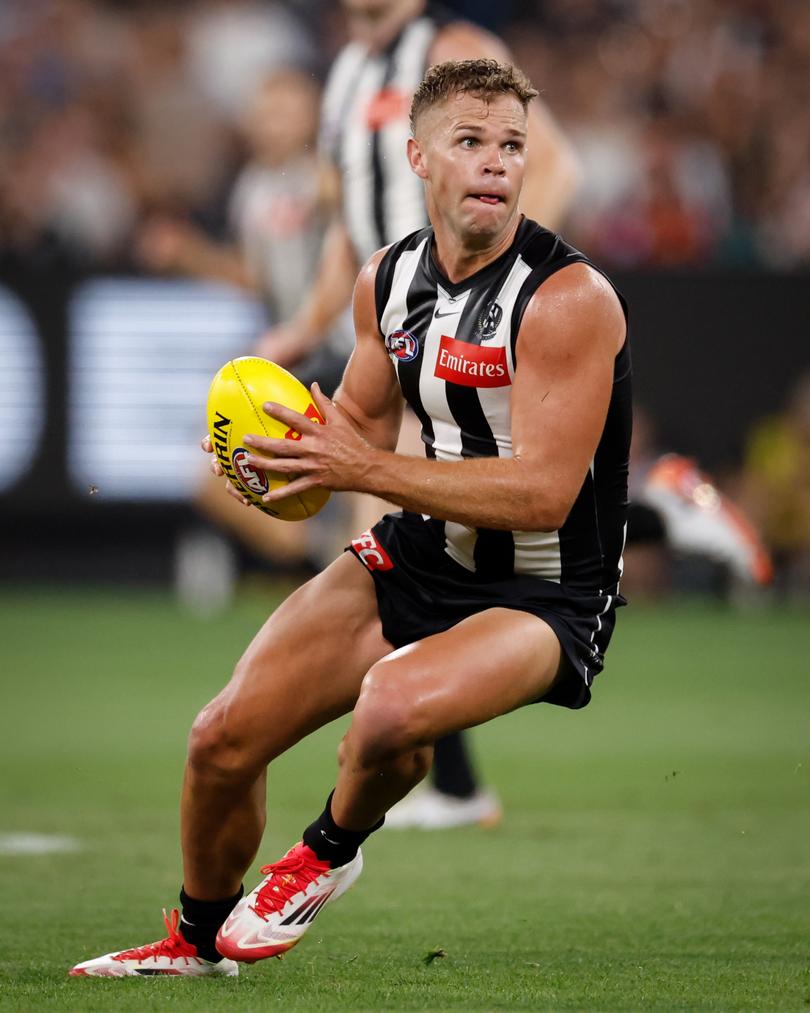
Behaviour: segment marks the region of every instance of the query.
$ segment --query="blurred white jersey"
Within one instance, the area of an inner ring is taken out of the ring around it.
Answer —
[[[411,21],[382,53],[372,53],[360,43],[350,43],[339,54],[327,80],[322,109],[320,146],[323,153],[341,173],[344,217],[359,263],[365,262],[376,250],[428,224],[422,182],[411,170],[406,156],[411,98],[427,70],[429,50],[440,25],[435,17],[424,16]]]
[[[232,227],[250,272],[273,317],[282,320],[288,320],[297,309],[315,273],[324,225],[318,210],[318,185],[316,164],[310,159],[299,159],[280,168],[272,168],[249,162],[240,174],[232,192],[229,211]]]
[[[290,320],[298,310],[315,276],[326,222],[319,206],[317,164],[314,158],[301,157],[276,169],[250,162],[241,172],[232,191],[229,210],[231,225],[251,274],[274,322]],[[349,353],[352,345],[351,328],[344,325],[335,327],[330,337],[329,345]]]

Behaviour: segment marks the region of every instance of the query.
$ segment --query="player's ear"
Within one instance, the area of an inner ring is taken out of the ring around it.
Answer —
[[[407,154],[410,166],[416,175],[422,179],[427,179],[427,174],[423,147],[417,139],[410,137],[407,143]]]

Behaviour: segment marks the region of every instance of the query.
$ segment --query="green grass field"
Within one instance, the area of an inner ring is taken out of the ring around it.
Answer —
[[[475,732],[476,754],[505,801],[506,820],[497,830],[468,829],[438,834],[383,831],[366,846],[366,872],[355,890],[318,920],[304,942],[284,959],[246,968],[238,980],[141,979],[118,981],[66,978],[67,968],[81,959],[162,936],[161,906],[174,906],[179,883],[177,796],[187,728],[197,709],[214,693],[268,609],[267,595],[252,593],[224,618],[204,623],[177,612],[169,596],[67,590],[0,595],[2,690],[0,709],[0,831],[71,835],[82,842],[82,851],[50,855],[0,855],[0,1009],[17,1011],[284,1010],[799,1010],[810,1006],[810,666],[804,653],[810,614],[772,610],[741,615],[715,605],[625,609],[591,708],[577,715],[547,706],[524,709]],[[319,810],[332,782],[340,725],[325,729],[283,758],[270,773],[270,824],[261,859],[277,859]],[[302,651],[313,628],[302,628]]]

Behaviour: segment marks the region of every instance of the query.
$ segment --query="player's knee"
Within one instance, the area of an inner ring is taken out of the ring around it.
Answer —
[[[216,698],[199,713],[191,728],[188,746],[188,763],[195,771],[219,778],[237,779],[254,775],[255,763],[250,750],[229,719],[227,706]]]
[[[389,761],[400,755],[413,749],[417,742],[416,712],[413,704],[398,688],[387,672],[381,671],[381,666],[374,666],[364,679],[359,699],[354,711],[350,736],[355,759],[363,766],[372,766]]]

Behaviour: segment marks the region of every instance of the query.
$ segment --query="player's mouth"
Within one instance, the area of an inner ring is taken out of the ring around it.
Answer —
[[[468,195],[472,198],[489,205],[496,205],[505,202],[505,198],[503,195],[495,193],[476,193]]]

